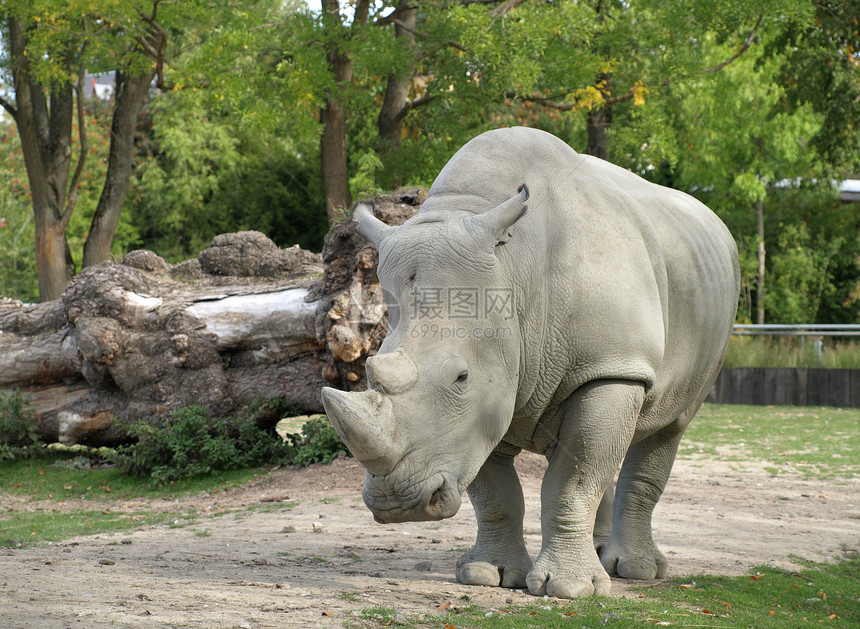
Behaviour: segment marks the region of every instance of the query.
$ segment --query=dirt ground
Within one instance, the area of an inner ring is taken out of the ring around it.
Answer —
[[[224,492],[172,501],[134,501],[111,507],[131,511],[146,509],[202,514],[194,523],[179,527],[144,527],[130,533],[81,537],[36,548],[0,549],[0,625],[7,628],[198,627],[234,628],[380,626],[380,622],[361,618],[372,607],[394,608],[399,613],[394,624],[429,617],[471,603],[488,610],[536,600],[522,591],[458,585],[453,578],[456,559],[475,539],[474,513],[467,503],[455,518],[443,522],[377,525],[360,499],[364,470],[353,459],[341,459],[330,465],[299,470],[281,469],[253,484]],[[654,519],[656,540],[668,558],[672,575],[714,574],[737,575],[764,563],[795,570],[791,556],[831,562],[860,547],[860,480],[803,480],[792,473],[772,477],[758,465],[679,459]],[[539,549],[539,486],[544,467],[542,458],[526,454],[518,461],[527,501],[526,541],[533,556]],[[56,505],[4,501],[3,508],[52,508]],[[613,595],[628,596],[624,579],[613,580]]]

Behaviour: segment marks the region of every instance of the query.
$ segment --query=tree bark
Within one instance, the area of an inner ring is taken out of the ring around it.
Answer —
[[[404,51],[408,63],[398,71],[389,74],[383,102],[377,122],[381,149],[386,152],[400,145],[403,131],[403,122],[410,109],[409,93],[415,69],[415,35],[417,19],[417,5],[412,4],[412,0],[399,0],[397,11],[399,18],[395,23],[395,37]]]
[[[36,83],[31,74],[25,52],[27,38],[22,20],[13,17],[9,21],[9,46],[14,87],[16,95],[15,120],[19,130],[24,159],[30,185],[36,235],[36,251],[40,298],[45,301],[59,298],[68,282],[74,274],[74,266],[65,236],[65,229],[69,217],[64,211],[71,153],[71,131],[73,104],[71,85],[54,86],[50,91],[48,100],[42,87]]]
[[[326,94],[325,104],[320,113],[320,119],[323,129],[320,143],[322,183],[326,202],[326,209],[330,225],[334,225],[341,219],[352,203],[348,180],[348,158],[346,132],[346,109],[348,105],[348,91],[353,75],[353,62],[348,52],[344,48],[345,42],[336,35],[341,31],[345,36],[346,30],[342,24],[338,0],[322,0],[323,24],[328,38],[327,49],[327,62],[333,75],[334,85]]]
[[[111,137],[107,170],[105,182],[84,247],[83,258],[83,267],[88,267],[108,259],[122,209],[127,196],[134,152],[134,136],[140,111],[155,74],[154,68],[139,75],[131,77],[120,71],[116,71],[116,90],[115,103],[111,128]]]
[[[757,249],[758,273],[758,280],[756,294],[756,320],[757,324],[765,324],[765,296],[766,292],[765,277],[766,267],[765,263],[766,259],[766,253],[764,235],[764,225],[763,200],[759,199],[755,204],[758,240]]]
[[[608,130],[611,124],[611,106],[606,106],[594,109],[588,114],[587,123],[587,154],[598,157],[606,161],[610,161],[610,151]]]

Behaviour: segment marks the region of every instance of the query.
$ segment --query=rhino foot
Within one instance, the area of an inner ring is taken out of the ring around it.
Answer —
[[[593,595],[608,596],[611,588],[610,578],[599,564],[583,570],[553,570],[549,567],[543,568],[539,559],[532,571],[527,575],[527,585],[530,593],[537,596],[549,596],[561,598],[578,598]]]
[[[498,566],[485,562],[470,562],[458,567],[457,574],[458,583],[469,585],[500,586],[506,588],[526,588],[526,578],[527,570],[511,566]]]
[[[477,544],[459,559],[457,567],[457,578],[458,582],[469,585],[499,586],[507,588],[526,588],[526,576],[533,565],[524,546],[516,551],[505,553],[508,557],[497,553],[481,552]]]
[[[620,548],[610,541],[601,556],[601,562],[608,573],[612,575],[628,579],[649,580],[665,578],[668,563],[665,557],[652,542],[647,548],[635,549]]]

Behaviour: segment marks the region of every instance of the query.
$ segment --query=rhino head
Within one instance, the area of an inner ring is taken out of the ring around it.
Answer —
[[[499,260],[499,246],[511,238],[514,224],[524,215],[528,190],[523,184],[516,195],[482,214],[445,208],[423,211],[399,227],[389,227],[374,217],[372,206],[360,203],[353,214],[359,231],[379,248],[379,279],[389,299],[390,329],[377,355],[366,359],[368,391],[347,393],[327,387],[322,390],[323,403],[332,425],[368,472],[362,496],[378,522],[435,520],[453,516],[461,505],[461,495],[510,426],[516,397],[521,347],[512,283]]]

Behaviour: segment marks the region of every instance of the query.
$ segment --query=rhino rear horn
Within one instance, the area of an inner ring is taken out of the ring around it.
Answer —
[[[527,211],[526,201],[530,195],[528,188],[524,182],[518,189],[518,193],[489,211],[465,219],[464,224],[469,231],[477,234],[481,237],[491,240],[493,246],[506,243],[513,234],[513,226]]]
[[[388,474],[400,459],[402,454],[397,446],[396,433],[392,406],[389,399],[377,391],[371,390],[360,392],[345,392],[325,386],[322,391],[323,404],[329,419],[335,429],[354,456],[359,460],[370,473],[379,476]]]
[[[352,220],[356,223],[356,228],[359,233],[378,247],[384,239],[397,229],[388,225],[375,217],[375,206],[371,200],[366,202],[359,202],[353,210]]]

